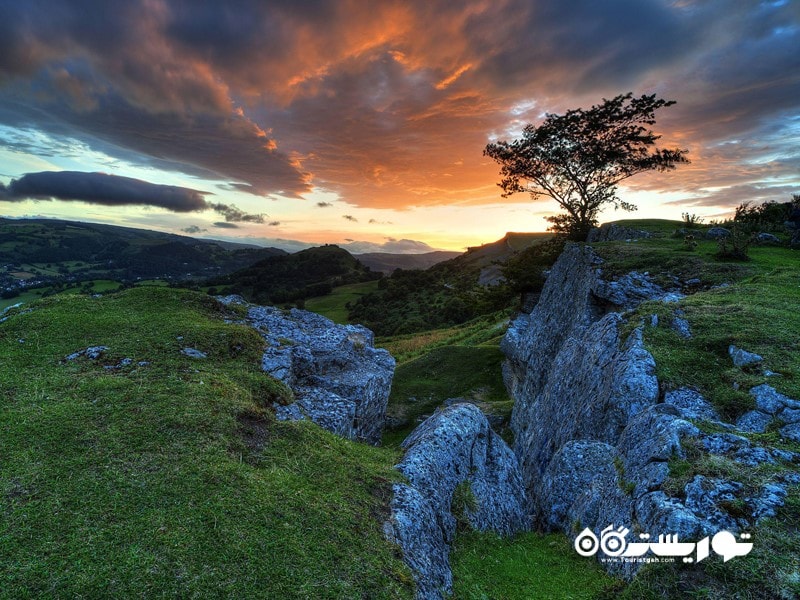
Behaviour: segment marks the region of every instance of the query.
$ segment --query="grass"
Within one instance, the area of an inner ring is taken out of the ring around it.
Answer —
[[[619,583],[604,572],[596,562],[580,557],[573,549],[568,539],[561,534],[523,533],[507,540],[492,534],[471,533],[458,535],[451,559],[454,576],[454,597],[460,600],[529,600],[535,598],[574,600],[595,598],[604,593],[613,593],[621,587]]]
[[[669,235],[681,222],[642,220],[621,222],[632,227],[650,229],[661,236],[636,243],[603,243],[592,245],[606,261],[602,268],[607,278],[634,270],[649,272],[660,284],[673,285],[668,275],[676,275],[683,281],[695,278],[700,280],[700,291],[689,296],[677,304],[647,303],[640,306],[630,318],[631,324],[647,324],[654,313],[662,326],[644,328],[644,341],[656,360],[658,379],[668,387],[691,386],[705,394],[728,419],[734,419],[754,406],[747,389],[764,382],[792,397],[800,397],[800,310],[800,254],[785,247],[751,247],[748,262],[719,261],[715,258],[717,242],[700,239],[697,250],[687,252],[682,240]],[[764,366],[779,376],[765,377],[761,371],[744,371],[733,366],[727,350],[731,344],[764,356]],[[676,308],[682,309],[693,333],[693,339],[684,340],[668,327]]]
[[[396,369],[387,414],[394,424],[393,428],[385,433],[383,443],[390,446],[399,444],[416,425],[420,418],[430,414],[448,398],[462,398],[474,402],[486,412],[506,417],[510,414],[512,403],[507,394],[501,378],[501,364],[504,358],[498,346],[446,346],[437,348],[419,358],[401,365]]]
[[[410,574],[382,535],[397,455],[389,449],[373,448],[336,437],[307,422],[278,423],[264,406],[287,396],[287,390],[258,370],[263,341],[250,329],[223,323],[225,309],[203,294],[149,286],[95,298],[61,294],[27,306],[33,312],[15,315],[0,327],[1,394],[0,479],[0,598],[146,597],[402,598],[411,596]],[[101,360],[62,360],[70,353],[98,343],[109,347]],[[190,359],[179,352],[186,345],[208,352],[206,360]],[[133,358],[132,365],[111,369],[123,358]]]
[[[348,323],[348,310],[346,305],[369,293],[378,290],[378,280],[347,285],[334,288],[332,292],[324,296],[310,298],[305,300],[305,309],[314,312],[321,314],[339,324],[344,324]]]
[[[378,338],[377,345],[386,349],[395,357],[399,365],[425,355],[438,348],[446,346],[470,346],[498,344],[504,333],[508,322],[508,317],[505,311],[500,312],[480,317],[464,324],[446,328],[436,329],[418,333]]]

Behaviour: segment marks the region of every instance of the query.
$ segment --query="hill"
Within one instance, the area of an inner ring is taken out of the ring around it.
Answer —
[[[398,269],[410,270],[411,269],[419,269],[423,270],[431,267],[439,263],[459,256],[462,253],[450,251],[435,251],[421,254],[404,254],[382,253],[378,252],[374,253],[367,253],[354,255],[361,263],[368,267],[373,271],[389,274]]]
[[[464,323],[474,318],[508,308],[520,292],[519,282],[506,280],[504,269],[520,260],[533,269],[512,269],[516,272],[526,272],[529,280],[523,287],[536,287],[535,279],[541,274],[540,264],[551,264],[557,256],[557,250],[548,243],[552,236],[548,234],[531,234],[509,233],[498,241],[473,248],[455,258],[439,263],[424,271],[410,270],[397,270],[379,282],[378,290],[361,296],[349,305],[349,320],[367,325],[379,335],[397,335],[448,327]]]
[[[207,285],[212,286],[221,292],[239,294],[251,301],[264,304],[275,304],[294,303],[311,297],[327,295],[334,287],[379,279],[381,275],[371,271],[345,250],[334,245],[326,245],[290,254],[271,256],[229,275],[208,280]]]
[[[269,256],[286,254],[282,250],[271,248],[234,247],[229,244],[166,233],[109,225],[46,219],[0,219],[0,263],[5,275],[3,282],[6,287],[25,279],[47,282],[60,278],[72,281],[99,279],[112,279],[118,281],[154,278],[173,278],[180,279],[204,277],[236,270]]]
[[[0,598],[148,597],[410,598],[409,574],[382,535],[381,524],[387,509],[395,453],[342,439],[308,422],[280,423],[266,406],[290,392],[260,370],[264,340],[252,329],[224,322],[238,316],[207,296],[181,289],[137,288],[99,298],[72,295],[52,297],[11,312],[0,326],[0,381],[4,394],[0,409],[3,433],[0,437],[0,495],[3,505],[0,521]],[[100,359],[64,358],[90,345],[108,347]],[[180,351],[185,346],[202,349],[207,358],[191,358]]]

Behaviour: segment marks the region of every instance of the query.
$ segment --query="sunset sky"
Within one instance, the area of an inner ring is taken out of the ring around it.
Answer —
[[[482,1],[390,0],[230,1],[174,0],[0,0],[0,215],[53,217],[100,222],[299,249],[303,244],[338,243],[354,251],[422,251],[436,248],[457,250],[498,239],[507,231],[542,231],[556,206],[521,195],[501,199],[497,164],[481,154],[487,142],[518,137],[524,125],[571,108],[587,107],[622,93],[654,93],[678,103],[657,113],[660,146],[687,148],[692,163],[669,173],[640,175],[627,181],[619,195],[640,207],[637,213],[606,212],[603,221],[629,217],[679,218],[686,211],[711,219],[726,216],[741,201],[787,200],[800,190],[800,2],[741,0],[490,0]]]

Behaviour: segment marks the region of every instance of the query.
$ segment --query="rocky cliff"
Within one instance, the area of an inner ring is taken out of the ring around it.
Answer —
[[[374,348],[374,334],[367,328],[356,325],[337,325],[325,317],[311,312],[294,309],[287,312],[276,308],[251,305],[238,296],[219,298],[225,304],[234,304],[246,307],[247,311],[244,322],[257,330],[265,340],[266,346],[262,360],[262,370],[287,384],[293,391],[296,401],[288,406],[275,406],[278,419],[289,420],[308,418],[323,427],[344,437],[376,444],[380,442],[395,364],[394,360],[386,350]]]
[[[778,456],[779,450],[753,446],[748,440],[732,433],[705,435],[690,421],[714,420],[717,428],[733,430],[733,425],[719,422],[716,412],[696,391],[683,389],[662,394],[655,373],[655,361],[643,345],[642,330],[626,324],[623,312],[646,300],[676,301],[681,294],[661,289],[645,274],[631,273],[609,282],[603,279],[601,260],[589,246],[568,245],[549,275],[538,304],[529,315],[522,315],[512,323],[501,345],[507,357],[503,377],[515,403],[511,424],[515,435],[514,451],[520,463],[526,491],[533,505],[534,527],[560,529],[574,536],[585,527],[597,534],[609,525],[622,526],[652,535],[677,534],[680,539],[698,540],[724,527],[734,531],[753,524],[767,513],[773,515],[787,493],[783,482],[771,482],[758,488],[733,481],[696,476],[676,498],[662,489],[669,475],[668,460],[684,456],[683,442],[690,438],[713,454],[740,452],[735,460],[750,464],[779,460],[797,461],[798,456]],[[641,564],[620,561],[607,563],[608,569],[629,577]],[[745,514],[732,518],[723,510],[725,503],[738,502]],[[792,404],[787,398],[772,413]],[[726,445],[727,435],[738,440]]]

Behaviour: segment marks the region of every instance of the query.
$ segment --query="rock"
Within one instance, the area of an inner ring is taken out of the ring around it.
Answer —
[[[419,589],[417,598],[440,598],[451,591],[452,578],[447,560],[457,521],[453,511],[460,512],[474,529],[508,535],[529,528],[529,508],[517,459],[502,439],[491,430],[485,417],[477,407],[471,404],[454,404],[439,410],[414,430],[402,444],[406,454],[396,468],[405,475],[409,485],[395,486],[395,496],[391,504],[392,514],[384,529],[388,537],[400,545],[406,562],[412,570]],[[454,508],[452,504],[460,488],[475,501]]]
[[[756,235],[755,239],[756,243],[763,245],[781,245],[781,240],[773,234],[763,232]]]
[[[757,466],[766,463],[774,463],[775,461],[770,452],[766,448],[758,446],[759,447],[747,447],[739,449],[734,456],[735,461],[748,466]]]
[[[777,514],[777,509],[784,505],[787,492],[785,486],[775,483],[765,484],[758,496],[747,498],[747,503],[752,509],[752,518],[758,521],[764,518],[774,518]]]
[[[800,409],[786,408],[779,413],[779,418],[785,423],[795,423],[800,422]]]
[[[632,417],[619,439],[617,446],[617,450],[622,460],[623,478],[635,486],[632,493],[635,499],[646,493],[657,490],[669,475],[668,460],[674,457],[685,457],[680,441],[686,437],[697,437],[700,432],[695,426],[679,417],[678,409],[668,404],[657,404],[646,408],[641,412]]]
[[[736,422],[736,426],[739,430],[754,433],[764,433],[767,427],[772,421],[774,417],[756,410],[752,410],[739,417]]]
[[[611,281],[599,281],[596,285],[594,291],[596,296],[603,299],[620,308],[628,310],[634,308],[645,301],[667,299],[674,302],[685,296],[674,292],[668,292],[653,282],[647,274],[642,274],[634,271]]]
[[[679,317],[674,317],[671,322],[670,327],[675,332],[681,337],[685,339],[692,339],[692,334],[690,326],[687,320],[683,318]]]
[[[303,420],[305,417],[298,404],[294,403],[285,406],[279,405],[275,407],[276,419],[280,421],[286,421]]]
[[[83,356],[91,360],[95,360],[99,359],[104,352],[109,349],[107,346],[91,346],[84,349],[76,352],[69,355],[65,357],[65,360],[71,361]]]
[[[731,234],[730,230],[722,227],[713,227],[706,231],[705,236],[708,239],[712,239],[716,240],[729,237]]]
[[[772,415],[776,414],[784,408],[800,409],[800,402],[777,392],[774,388],[766,384],[763,384],[750,389],[750,395],[754,397],[758,409]]]
[[[599,478],[615,480],[617,476],[614,465],[614,459],[618,457],[616,450],[613,446],[602,442],[583,440],[574,440],[566,443],[552,458],[542,479],[540,518],[548,528],[568,530],[574,511],[572,507],[581,495],[591,488],[593,482]],[[580,522],[586,524],[585,519]]]
[[[729,433],[717,433],[715,434],[703,435],[699,438],[705,449],[711,454],[722,455],[741,448],[749,448],[751,444],[747,438]]]
[[[197,349],[189,347],[186,347],[181,350],[181,353],[191,358],[203,359],[207,358],[207,354]]]
[[[394,484],[393,489],[393,497],[390,505],[391,517],[384,525],[385,538],[402,548],[404,560],[411,570],[417,586],[416,599],[421,600],[439,600],[452,592],[452,574],[449,564],[449,547],[444,539],[436,516],[430,504],[415,488],[402,484]]]
[[[276,308],[250,305],[238,296],[229,296],[218,299],[224,304],[235,304],[247,307],[246,323],[257,330],[266,341],[266,347],[262,359],[262,369],[292,388],[297,399],[297,409],[290,412],[276,407],[284,418],[294,418],[302,414],[321,426],[343,436],[375,444],[379,443],[394,371],[395,361],[388,352],[374,347],[374,337],[371,331],[359,325],[337,325],[325,317],[310,312],[294,309],[287,313]]]
[[[741,521],[739,517],[732,516],[727,509],[733,507],[739,499],[738,495],[743,489],[742,483],[696,475],[685,487],[686,497],[685,506],[700,518],[707,521],[716,529],[726,529],[732,531],[738,531],[742,526],[746,526],[746,522]]]
[[[640,239],[644,239],[652,237],[651,233],[643,230],[639,230],[614,223],[606,223],[599,227],[591,229],[585,242],[592,243],[610,241],[623,241]]]
[[[796,453],[775,448],[771,448],[770,451],[771,455],[777,460],[781,460],[787,462],[794,463],[800,461],[800,456]]]
[[[678,500],[668,496],[662,491],[656,491],[644,495],[637,500],[635,508],[638,521],[643,531],[650,533],[652,539],[656,539],[659,534],[672,534],[677,535],[679,540],[698,540],[708,533],[708,525]]]
[[[793,424],[786,425],[779,430],[781,436],[794,442],[800,442],[800,423],[791,423]]]
[[[736,347],[737,346],[730,345],[728,351],[730,356],[735,366],[739,368],[742,368],[755,365],[760,363],[764,360],[761,356]]]
[[[665,393],[664,402],[676,407],[682,417],[686,419],[707,420],[712,421],[719,420],[719,415],[710,403],[700,394],[696,391],[688,388],[682,388]]]
[[[297,386],[294,391],[297,399],[296,403],[304,416],[308,417],[311,421],[336,434],[351,439],[355,437],[354,426],[356,407],[355,401],[342,397],[335,393],[322,388],[313,387]]]
[[[450,502],[456,487],[464,481],[468,481],[476,500],[477,508],[468,512],[469,521],[477,530],[489,530],[508,535],[526,527],[528,511],[518,463],[514,455],[502,439],[490,428],[487,420],[478,407],[464,402],[440,409],[414,430],[402,444],[406,453],[397,467],[406,477],[409,483],[429,499],[444,526],[447,541],[451,541],[456,519],[450,515]]]
[[[701,285],[702,281],[698,278],[689,278],[684,284],[688,287],[695,287]]]

